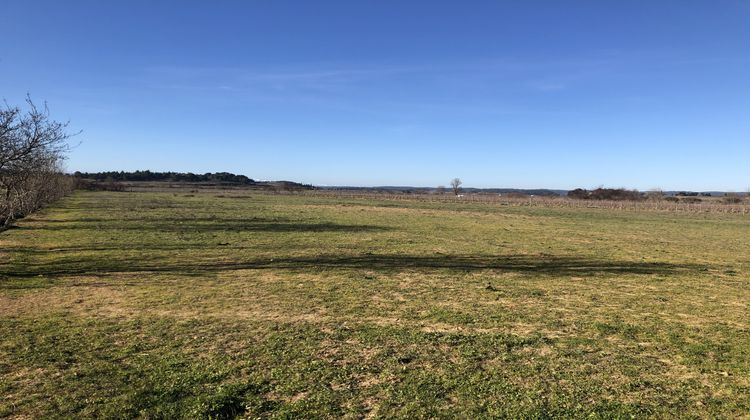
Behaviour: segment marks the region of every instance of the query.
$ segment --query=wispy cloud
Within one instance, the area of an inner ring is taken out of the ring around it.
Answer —
[[[569,60],[565,61],[543,60],[490,59],[451,63],[435,63],[357,66],[344,63],[311,65],[303,64],[295,68],[263,69],[244,67],[154,67],[145,70],[143,78],[150,88],[207,92],[212,91],[239,95],[248,100],[271,101],[308,101],[379,98],[391,95],[387,99],[392,101],[396,98],[409,100],[409,92],[419,92],[419,97],[410,98],[419,102],[430,101],[443,95],[463,96],[464,101],[473,94],[490,88],[494,90],[503,89],[538,91],[562,90],[568,87],[569,81],[599,72],[612,63],[607,60]]]
[[[533,81],[528,84],[533,89],[544,92],[548,92],[565,90],[567,86],[565,84],[557,82],[541,81]]]
[[[451,112],[502,113],[513,112],[513,102],[526,95],[545,93],[567,94],[587,89],[597,83],[603,86],[631,73],[656,73],[667,68],[676,70],[683,66],[727,64],[749,64],[743,57],[686,57],[656,52],[603,51],[586,57],[478,59],[446,63],[435,62],[425,63],[370,64],[339,62],[335,63],[304,63],[279,67],[163,66],[144,69],[141,80],[150,88],[198,93],[228,100],[306,105],[359,112],[405,112],[438,113]]]
[[[195,87],[215,82],[217,87],[236,89],[253,86],[275,87],[281,89],[292,87],[328,87],[349,84],[427,70],[422,67],[396,66],[375,66],[364,68],[341,66],[321,66],[313,68],[309,65],[300,65],[299,68],[265,69],[261,70],[248,67],[190,67],[168,66],[154,67],[146,69],[146,74],[151,78],[176,81],[191,82]],[[186,85],[178,83],[171,83],[163,86],[173,87]]]

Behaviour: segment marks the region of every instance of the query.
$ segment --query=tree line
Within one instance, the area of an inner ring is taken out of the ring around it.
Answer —
[[[637,190],[630,190],[622,188],[599,188],[592,190],[578,188],[568,192],[567,196],[574,199],[593,200],[611,200],[618,201],[623,200],[636,201],[648,198],[646,194],[642,193]]]
[[[15,220],[23,217],[47,204],[60,198],[72,189],[72,180],[64,174],[62,164],[69,149],[67,141],[71,136],[67,130],[68,124],[52,120],[46,105],[38,107],[27,97],[25,110],[17,106],[11,106],[6,103],[0,109],[0,229],[10,226]]]
[[[256,181],[244,175],[240,175],[227,172],[222,172],[199,174],[189,172],[185,173],[168,171],[169,172],[155,172],[148,170],[138,170],[134,171],[120,171],[88,172],[81,172],[77,171],[73,173],[74,178],[86,179],[98,181],[113,181],[117,182],[130,181],[144,181],[189,182],[207,182],[241,184],[249,185],[257,183]]]
[[[712,197],[711,193],[702,193],[686,191],[677,192],[673,196],[669,196],[659,189],[643,192],[621,188],[600,188],[592,190],[578,188],[567,193],[568,198],[583,200],[594,200],[625,201],[662,200],[675,202],[692,203],[699,203],[703,201],[700,197]],[[724,193],[723,197],[718,201],[725,204],[739,204],[745,202],[745,197],[739,194],[733,193]]]

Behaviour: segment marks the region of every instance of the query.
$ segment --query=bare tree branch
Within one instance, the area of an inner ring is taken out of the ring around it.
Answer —
[[[0,228],[9,224],[15,219],[24,216],[65,193],[66,189],[61,165],[69,148],[67,141],[72,135],[67,132],[68,123],[51,120],[46,102],[41,110],[27,95],[27,111],[23,112],[20,107],[11,107],[5,101],[5,107],[0,110]]]

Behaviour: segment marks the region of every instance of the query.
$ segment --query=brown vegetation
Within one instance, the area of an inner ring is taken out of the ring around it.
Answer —
[[[465,194],[461,199],[451,194],[442,195],[436,194],[407,194],[395,192],[377,192],[326,190],[305,191],[303,195],[325,196],[343,198],[374,200],[400,200],[431,202],[460,202],[467,205],[473,203],[484,203],[508,206],[555,207],[574,208],[596,208],[641,211],[659,211],[705,213],[723,213],[750,214],[750,201],[745,201],[735,204],[729,204],[718,198],[705,198],[700,202],[693,202],[686,200],[687,196],[682,198],[668,196],[661,200],[582,200],[559,196],[533,196],[518,194],[504,194],[500,196],[492,194]]]

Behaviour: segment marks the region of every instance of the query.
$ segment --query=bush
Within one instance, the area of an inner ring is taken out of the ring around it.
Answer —
[[[722,203],[727,204],[739,204],[743,202],[744,201],[743,197],[740,196],[736,194],[727,194],[721,199]]]
[[[578,188],[568,192],[567,195],[569,198],[576,199],[590,199],[590,195],[589,191],[585,189]]]
[[[73,178],[74,182],[73,183],[75,189],[87,190],[92,191],[125,191],[125,185],[119,182],[112,180],[98,181],[87,179],[77,178]]]

